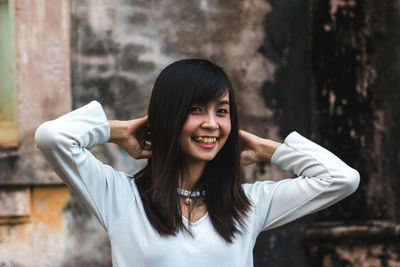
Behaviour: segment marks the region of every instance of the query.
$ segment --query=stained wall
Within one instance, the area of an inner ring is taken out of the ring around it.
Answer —
[[[255,0],[233,1],[206,1],[139,0],[48,2],[15,0],[16,75],[20,145],[15,152],[0,153],[0,266],[110,266],[110,248],[104,232],[86,208],[62,184],[44,161],[33,143],[33,132],[39,124],[96,99],[102,103],[109,119],[127,119],[145,115],[154,79],[166,65],[181,58],[196,57],[208,58],[224,67],[231,77],[237,95],[241,127],[264,137],[281,140],[294,129],[325,146],[361,172],[361,186],[354,195],[329,209],[260,235],[254,250],[255,266],[399,266],[398,239],[399,220],[398,201],[398,168],[400,156],[399,129],[399,62],[400,40],[398,32],[400,4],[398,0],[382,1],[337,0],[325,1],[307,0],[293,1]],[[123,171],[136,172],[145,162],[132,160],[114,145],[97,146],[93,151],[100,159]],[[243,173],[249,181],[268,179],[276,180],[292,176],[273,166],[260,164],[245,169]]]
[[[207,58],[222,66],[228,73],[233,82],[237,98],[241,127],[254,133],[277,140],[282,140],[277,124],[274,120],[273,110],[266,105],[263,90],[265,84],[274,80],[278,60],[265,56],[261,51],[267,39],[266,25],[273,8],[269,2],[261,0],[231,1],[119,1],[72,1],[71,12],[72,84],[73,106],[79,107],[96,98],[103,106],[110,119],[129,119],[141,116],[147,113],[147,107],[153,84],[159,72],[170,63],[183,58]],[[129,172],[135,172],[144,162],[133,161],[114,145],[107,145],[102,148],[104,155],[116,168]],[[267,178],[276,180],[292,175],[284,173],[276,167],[262,164],[245,168],[244,174],[250,182]]]
[[[255,266],[362,266],[360,262],[375,264],[377,257],[383,259],[378,266],[384,266],[397,260],[392,251],[396,243],[382,243],[388,231],[392,233],[398,223],[397,202],[399,146],[396,120],[398,112],[398,46],[399,3],[395,0],[385,2],[348,0],[317,1],[313,0],[291,1],[202,1],[185,2],[167,1],[120,1],[115,5],[105,1],[95,4],[88,2],[72,3],[73,65],[72,82],[74,105],[79,107],[94,97],[104,104],[109,117],[124,119],[145,114],[152,83],[161,69],[174,60],[190,57],[206,57],[223,66],[232,78],[238,98],[241,127],[265,137],[281,140],[289,133],[295,130],[316,141],[334,152],[361,173],[361,186],[353,196],[316,215],[308,216],[278,229],[261,234],[254,249]],[[273,166],[257,165],[244,170],[244,175],[251,181],[263,179],[278,180],[292,175],[283,173]],[[107,157],[119,168],[133,171],[140,167],[140,163],[132,162],[113,146],[103,148]],[[378,244],[373,233],[381,233]],[[338,239],[336,226],[343,230]],[[361,240],[358,235],[367,236]]]
[[[37,127],[43,122],[57,117],[71,110],[70,55],[70,6],[68,1],[8,1],[13,24],[14,48],[15,76],[14,81],[17,101],[15,107],[18,119],[18,148],[0,148],[0,266],[82,266],[89,262],[93,266],[109,266],[110,262],[101,256],[109,253],[109,247],[97,245],[107,243],[105,234],[94,219],[61,182],[47,164],[34,143],[34,134]]]

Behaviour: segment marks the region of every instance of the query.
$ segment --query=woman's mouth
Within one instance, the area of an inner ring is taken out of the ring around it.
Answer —
[[[197,142],[203,144],[212,144],[216,142],[217,138],[215,137],[195,137],[192,139]]]
[[[200,137],[193,137],[192,139],[197,143],[198,143],[202,145],[211,146],[215,145],[218,138],[216,137],[202,137],[198,136]]]

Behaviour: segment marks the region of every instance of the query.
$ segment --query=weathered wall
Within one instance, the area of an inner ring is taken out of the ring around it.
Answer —
[[[13,1],[15,49],[15,79],[17,98],[17,108],[19,144],[18,150],[9,157],[0,158],[0,185],[5,185],[45,183],[60,183],[54,173],[50,171],[39,151],[34,146],[34,132],[41,122],[54,118],[69,110],[71,105],[70,74],[69,20],[69,4],[63,1],[59,3],[51,2],[44,4],[44,1],[37,0],[29,3],[22,1]]]
[[[297,131],[307,137],[314,138],[311,132],[313,122],[309,119],[312,108],[312,93],[311,48],[310,44],[312,15],[309,1],[279,1],[269,0],[272,10],[267,16],[264,30],[265,34],[265,39],[259,51],[267,58],[274,63],[275,71],[271,79],[264,82],[259,97],[263,99],[266,107],[272,110],[272,123],[268,121],[268,125],[276,125],[279,137],[283,138],[292,131]],[[299,267],[308,266],[308,261],[304,252],[303,233],[309,223],[313,220],[313,216],[308,216],[281,227],[260,234],[254,249],[254,266],[294,266]]]
[[[206,57],[221,65],[229,72],[237,91],[242,127],[262,135],[278,138],[278,130],[271,121],[272,113],[265,105],[260,97],[262,84],[273,77],[274,64],[257,51],[264,41],[264,24],[266,16],[270,11],[269,3],[261,0],[241,1],[185,1],[181,2],[171,1],[106,1],[96,2],[86,1],[72,2],[72,83],[74,106],[78,107],[93,99],[98,99],[104,106],[109,117],[116,119],[126,119],[141,116],[146,113],[150,93],[155,79],[160,71],[168,64],[178,59],[194,57]],[[124,163],[113,146],[108,146],[109,151],[108,155],[118,167],[129,171],[135,163],[128,160]],[[253,178],[260,170],[251,166],[247,171],[249,178]]]
[[[100,231],[97,221],[89,214],[79,201],[70,196],[70,191],[63,185],[53,185],[49,186],[36,186],[25,189],[28,199],[24,198],[22,194],[16,195],[15,191],[21,191],[21,187],[15,188],[8,187],[0,189],[0,207],[2,211],[0,215],[0,266],[22,266],[26,267],[37,266],[64,266],[110,266],[110,260],[103,256],[110,254],[109,246],[104,245],[106,237],[105,231]],[[9,214],[13,204],[6,203],[2,197],[20,205],[28,205],[22,208],[16,209],[17,213]]]
[[[225,68],[233,81],[237,96],[241,127],[257,134],[280,140],[279,129],[274,122],[272,110],[266,106],[263,96],[263,85],[275,79],[276,59],[270,59],[259,52],[266,39],[265,24],[272,9],[268,2],[261,0],[231,1],[134,1],[103,1],[94,2],[90,1],[72,1],[72,36],[72,86],[74,107],[79,107],[94,99],[99,100],[103,105],[109,118],[118,119],[127,119],[145,115],[153,83],[159,72],[167,65],[178,59],[198,57],[208,58]],[[118,169],[133,172],[139,168],[143,162],[133,161],[124,155],[116,146],[108,145],[102,148],[107,159]],[[274,166],[259,165],[247,168],[243,171],[249,180],[272,178],[277,179],[284,177],[283,173]],[[296,21],[303,23],[300,16]]]
[[[333,221],[321,222],[312,226],[305,232],[307,236],[305,246],[308,252],[308,259],[310,266],[321,267],[319,266],[334,267],[345,267],[349,266],[356,267],[367,267],[374,266],[378,267],[385,266],[396,267],[400,266],[400,239],[399,224],[393,221],[371,220],[364,220],[350,223],[337,222]]]
[[[33,132],[42,121],[54,118],[70,109],[69,62],[71,57],[72,105],[75,109],[96,98],[103,104],[109,118],[124,119],[145,115],[152,84],[160,70],[175,60],[190,57],[206,57],[223,66],[232,78],[237,95],[242,128],[263,136],[279,140],[292,130],[296,130],[326,146],[360,171],[362,179],[360,188],[354,196],[315,216],[309,216],[283,227],[260,235],[254,251],[256,266],[396,266],[398,262],[398,200],[399,130],[399,74],[399,1],[350,0],[330,1],[303,0],[297,1],[252,0],[236,1],[140,1],[71,1],[71,56],[69,52],[69,2],[15,1],[18,108],[21,144],[16,156],[0,158],[0,199],[16,199],[17,205],[5,206],[0,213],[0,266],[110,266],[110,249],[104,233],[88,210],[62,186],[34,147]],[[133,172],[144,163],[131,160],[114,145],[98,146],[94,152],[104,161],[121,170]],[[279,179],[287,175],[273,167],[258,165],[245,169],[244,174],[250,179]]]
[[[345,217],[353,219],[385,219],[400,220],[399,204],[398,179],[400,172],[398,167],[400,147],[398,139],[400,132],[397,120],[400,116],[399,104],[400,96],[398,89],[400,82],[400,36],[398,29],[400,22],[400,1],[395,0],[386,2],[368,1],[347,1],[337,4],[333,0],[331,4],[315,2],[315,9],[312,59],[314,66],[316,111],[314,112],[316,131],[323,144],[342,156],[347,161],[360,171],[363,182],[357,195],[347,202],[347,210],[332,209],[329,218],[336,219]]]
[[[110,253],[107,245],[106,236],[97,223],[80,202],[74,198],[49,167],[34,143],[34,132],[41,123],[71,110],[70,69],[70,10],[68,1],[24,1],[14,0],[11,11],[14,15],[15,59],[15,79],[17,98],[19,145],[16,150],[0,150],[0,266],[22,266],[26,267],[37,266],[110,266],[110,262],[101,256]]]
[[[314,102],[317,109],[313,112],[314,124],[314,132],[323,144],[360,171],[362,182],[356,194],[330,209],[321,213],[316,224],[309,229],[306,239],[309,243],[308,250],[313,266],[400,266],[398,229],[400,225],[400,213],[398,208],[400,199],[399,175],[400,145],[399,139],[400,95],[398,88],[400,84],[400,35],[398,30],[400,25],[400,1],[362,1],[351,0],[347,1],[313,1],[314,14],[313,18],[312,51],[313,73],[315,84]],[[333,226],[323,221],[336,221]]]
[[[100,2],[72,2],[73,97],[75,108],[94,98],[102,102],[110,118],[125,119],[145,114],[152,85],[158,72],[169,63],[181,58],[194,57],[207,57],[224,67],[232,78],[238,97],[241,126],[259,135],[282,140],[291,130],[296,130],[322,144],[360,171],[362,179],[360,189],[351,197],[317,215],[307,217],[280,228],[261,234],[254,250],[255,266],[308,266],[318,259],[329,259],[314,265],[337,266],[328,260],[343,257],[334,255],[335,245],[331,245],[330,249],[316,249],[319,239],[315,233],[327,233],[331,228],[324,221],[336,221],[346,229],[354,229],[351,221],[380,219],[395,225],[398,219],[397,202],[397,168],[399,156],[398,127],[395,122],[399,112],[397,105],[399,97],[395,89],[399,82],[398,46],[398,0],[384,2],[347,0],[317,1],[313,0],[293,1],[192,1],[188,2],[164,1],[123,1],[113,2],[105,1]],[[354,263],[364,255],[377,255],[373,251],[378,244],[371,239],[371,251],[362,253],[368,246],[335,243],[343,255],[353,259],[341,263]],[[105,156],[119,169],[134,171],[142,164],[128,160],[115,146],[105,146]],[[245,169],[244,173],[250,179],[280,179],[285,175],[272,166],[258,165]],[[310,223],[319,220],[327,231],[314,231]],[[348,239],[358,240],[349,230]],[[351,253],[344,250],[359,249],[360,253]],[[383,249],[379,257],[391,251]],[[326,245],[336,237],[332,234]],[[387,51],[393,51],[388,57]]]
[[[290,266],[398,266],[400,261],[398,248],[399,206],[399,172],[398,165],[400,157],[399,128],[397,121],[400,115],[399,102],[400,66],[399,62],[400,40],[399,35],[400,1],[372,1],[342,0],[320,1],[310,0],[306,1],[270,1],[273,9],[267,20],[267,39],[262,51],[269,58],[276,59],[277,67],[274,81],[266,83],[263,90],[267,105],[274,110],[274,118],[282,137],[289,131],[288,124],[295,125],[359,171],[361,175],[361,186],[354,195],[315,216],[308,217],[277,230],[263,234],[258,241],[266,246],[256,249],[256,261],[267,263],[271,259],[279,265]],[[284,258],[288,251],[294,252],[295,258]],[[307,260],[304,261],[303,250],[307,251]],[[267,266],[275,266],[270,261]]]

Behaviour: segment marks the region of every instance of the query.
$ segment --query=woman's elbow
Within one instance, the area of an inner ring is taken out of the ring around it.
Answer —
[[[59,134],[57,131],[57,126],[53,125],[52,121],[47,121],[40,125],[37,129],[35,133],[35,137],[34,137],[37,147],[41,150],[46,149],[50,149],[57,145],[59,141]]]
[[[346,187],[348,191],[348,195],[353,194],[357,189],[359,185],[360,181],[360,175],[358,171],[354,169],[351,168],[347,173],[346,176]]]

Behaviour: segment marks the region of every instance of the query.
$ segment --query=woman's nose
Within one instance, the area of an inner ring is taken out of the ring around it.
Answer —
[[[208,115],[205,119],[202,125],[202,127],[212,129],[217,129],[219,127],[215,117],[214,115]]]

